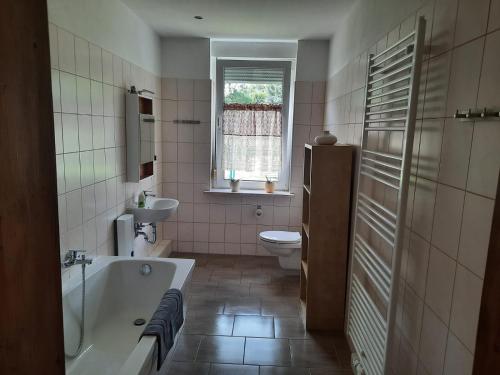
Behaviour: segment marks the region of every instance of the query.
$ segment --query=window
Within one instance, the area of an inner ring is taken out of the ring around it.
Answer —
[[[289,190],[291,131],[290,120],[290,85],[291,61],[235,60],[218,59],[216,71],[215,131],[213,163],[215,171],[214,177],[214,187],[219,188],[229,187],[229,179],[239,179],[242,189],[263,189],[263,182],[269,179],[276,182],[277,190]]]

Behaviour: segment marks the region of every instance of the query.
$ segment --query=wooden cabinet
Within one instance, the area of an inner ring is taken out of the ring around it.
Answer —
[[[344,327],[346,287],[349,239],[353,148],[349,145],[322,146],[305,144],[304,173],[302,241],[300,296],[302,305],[306,328],[312,330],[343,331]]]

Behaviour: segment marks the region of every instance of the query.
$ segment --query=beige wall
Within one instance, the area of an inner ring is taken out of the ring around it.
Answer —
[[[417,16],[424,15],[427,20],[426,44],[428,48],[423,64],[418,115],[408,209],[406,238],[401,267],[401,284],[398,307],[395,351],[392,356],[392,368],[395,374],[471,374],[487,249],[500,161],[500,128],[498,122],[460,122],[451,118],[456,109],[491,107],[500,108],[498,83],[500,78],[500,1],[437,0],[395,4],[391,1],[377,2],[376,6],[391,14],[371,21],[368,1],[360,1],[331,42],[330,65],[324,126],[333,131],[341,141],[360,145],[363,116],[363,102],[367,54],[380,51],[413,29]],[[390,150],[398,143],[381,135],[377,142]],[[362,31],[354,31],[359,24]]]

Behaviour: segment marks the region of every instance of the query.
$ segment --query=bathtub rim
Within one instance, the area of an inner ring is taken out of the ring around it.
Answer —
[[[150,263],[148,264],[161,263],[170,263],[176,265],[170,288],[180,289],[184,296],[195,265],[195,260],[191,259],[173,258],[135,257],[119,256],[98,256],[93,258],[93,262],[89,267],[87,265],[85,279],[87,280],[113,263],[119,262]],[[119,374],[135,375],[143,373],[144,370],[148,363],[147,359],[154,354],[156,343],[156,339],[151,337],[143,337],[129,354],[122,366]],[[82,281],[79,274],[62,283],[62,300],[68,296],[72,291],[81,286]]]

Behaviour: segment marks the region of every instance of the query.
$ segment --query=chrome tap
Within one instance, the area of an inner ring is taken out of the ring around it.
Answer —
[[[156,197],[156,195],[153,191],[145,190],[143,192],[145,197],[149,197],[148,196],[152,197]]]
[[[92,263],[92,259],[86,257],[84,253],[87,252],[84,250],[68,250],[64,257],[64,259],[62,263],[62,267],[65,268],[71,267],[71,266],[80,264],[83,265],[88,265]]]

